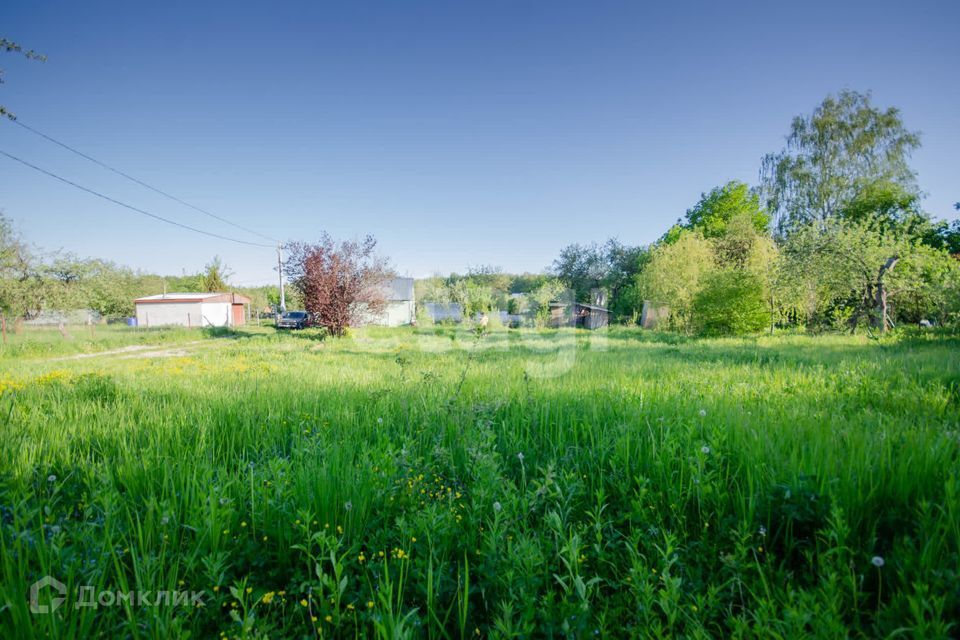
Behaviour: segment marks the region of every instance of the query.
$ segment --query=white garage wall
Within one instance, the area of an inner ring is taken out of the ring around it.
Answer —
[[[165,302],[164,303],[142,304],[136,304],[136,313],[138,326],[145,327],[172,326],[201,326],[201,302]]]
[[[230,326],[231,303],[227,302],[216,302],[212,303],[202,302],[203,326],[206,327],[213,326],[217,327]]]

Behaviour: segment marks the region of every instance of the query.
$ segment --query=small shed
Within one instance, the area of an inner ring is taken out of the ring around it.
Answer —
[[[594,330],[609,326],[610,314],[609,309],[596,305],[577,303],[554,302],[549,304],[550,312],[550,319],[549,324],[554,327],[569,326]]]
[[[413,289],[413,278],[394,278],[384,284],[384,297],[387,303],[382,312],[369,319],[369,324],[375,324],[384,327],[400,327],[404,325],[412,324],[417,321],[417,307]]]
[[[610,316],[609,309],[596,305],[576,303],[573,306],[573,325],[579,328],[594,330],[609,326]]]
[[[194,327],[231,327],[245,325],[249,314],[250,298],[236,293],[169,293],[143,297],[135,300],[137,324],[142,327],[175,326]]]

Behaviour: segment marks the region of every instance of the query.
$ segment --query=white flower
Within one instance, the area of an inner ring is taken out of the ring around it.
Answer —
[[[163,516],[161,520],[161,525],[167,525],[169,522],[169,516]]]
[[[871,563],[878,568],[880,568],[884,566],[885,562],[883,557],[879,556],[875,556],[871,559]]]
[[[51,483],[55,482],[57,480],[57,476],[55,475],[50,475],[49,477],[48,475],[47,481]]]
[[[711,450],[708,446],[705,445],[701,447],[701,453],[706,454],[704,455],[710,454]]]
[[[378,417],[377,419],[377,423],[382,425],[383,423],[383,419],[382,417]]]
[[[349,512],[353,509],[352,501],[347,501],[344,505],[345,510]]]
[[[699,415],[702,417],[706,417],[707,413],[705,409],[700,409],[699,411]]]
[[[494,511],[498,513],[502,510],[502,506],[500,502],[496,500],[493,504]]]
[[[521,452],[520,451],[517,455],[518,460],[522,463],[524,459],[524,454]]]
[[[765,537],[767,533],[767,530],[765,526],[761,525],[758,532],[761,537]]]

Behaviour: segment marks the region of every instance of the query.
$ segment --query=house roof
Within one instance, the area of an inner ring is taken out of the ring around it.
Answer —
[[[186,293],[173,292],[142,297],[135,300],[135,304],[179,303],[188,302],[229,302],[235,304],[241,304],[250,303],[251,299],[240,294],[234,293],[221,293],[217,292],[199,293],[192,292]]]
[[[414,300],[414,278],[403,278],[399,277],[393,279],[385,284],[388,301],[403,301]]]

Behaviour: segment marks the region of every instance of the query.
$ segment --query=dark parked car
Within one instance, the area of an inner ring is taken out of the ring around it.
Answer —
[[[310,326],[309,315],[304,311],[286,311],[279,316],[276,323],[277,329],[302,329]]]

